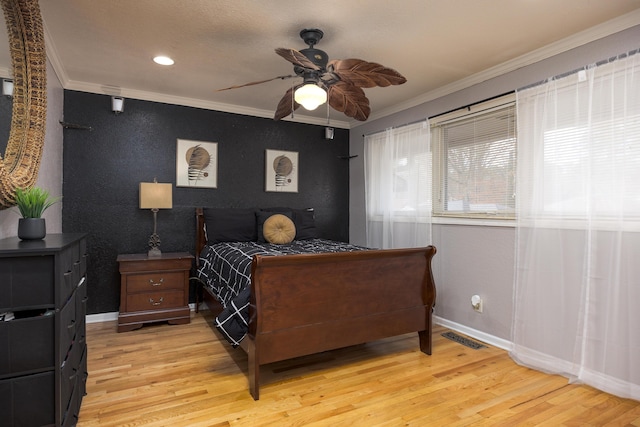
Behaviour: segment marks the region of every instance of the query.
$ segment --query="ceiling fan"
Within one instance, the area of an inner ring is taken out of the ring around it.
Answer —
[[[370,113],[369,101],[362,89],[378,86],[383,87],[406,83],[406,78],[396,71],[376,63],[358,59],[330,60],[325,52],[314,47],[322,38],[324,34],[320,29],[305,29],[300,32],[300,36],[309,47],[299,51],[294,49],[282,48],[275,49],[276,53],[294,65],[295,75],[278,76],[273,78],[217,90],[221,91],[259,84],[279,79],[302,77],[303,82],[290,88],[279,102],[273,120],[279,120],[290,114],[302,105],[310,111],[327,101],[332,108],[356,120],[366,121]]]

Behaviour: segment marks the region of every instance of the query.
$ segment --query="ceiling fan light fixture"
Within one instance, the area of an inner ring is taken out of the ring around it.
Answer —
[[[308,110],[314,110],[320,105],[327,101],[327,92],[316,84],[310,83],[305,84],[297,89],[294,94],[294,100]]]
[[[157,56],[153,58],[153,60],[154,62],[160,65],[172,65],[174,64],[174,60],[172,58],[165,56]]]

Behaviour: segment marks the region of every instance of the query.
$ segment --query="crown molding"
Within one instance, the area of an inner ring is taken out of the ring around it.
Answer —
[[[418,96],[396,105],[376,112],[370,116],[368,120],[376,120],[442,97],[529,65],[616,33],[640,24],[640,9],[634,11],[608,21],[573,35],[490,68]],[[350,125],[352,129],[364,123],[351,120]]]
[[[60,58],[52,38],[45,22],[43,20],[43,28],[45,43],[46,54],[47,58],[53,69],[60,83],[64,87],[65,82],[69,80],[67,75],[61,62],[59,58]]]
[[[98,85],[91,83],[70,80],[66,80],[63,85],[64,89],[115,96],[120,96],[127,98],[178,105],[238,114],[266,118],[273,118],[273,111],[216,102],[193,98],[183,97],[165,94],[111,86]],[[326,118],[319,118],[311,117],[299,114],[294,114],[294,117],[286,117],[281,120],[285,121],[325,126],[327,125]],[[343,121],[331,120],[331,126],[338,128],[349,128],[349,122]]]
[[[159,102],[166,104],[179,105],[190,107],[201,108],[205,110],[212,110],[249,116],[268,118],[273,118],[273,111],[216,102],[201,99],[170,95],[162,93],[142,91],[140,90],[99,85],[91,83],[70,80],[66,80],[63,86],[66,89],[107,95],[118,96],[146,101]],[[327,126],[327,119],[315,117],[311,117],[299,114],[294,114],[293,118],[289,116],[282,119],[281,121],[310,124],[311,125]],[[332,127],[349,129],[349,123],[345,121],[332,120],[331,123]]]
[[[160,93],[130,89],[71,80],[66,72],[49,31],[45,22],[43,20],[43,28],[47,58],[53,69],[63,89],[114,96],[178,105],[251,116],[266,118],[273,118],[273,112],[269,110],[258,109],[230,104],[219,103],[192,98],[174,96]],[[326,119],[294,114],[294,118],[290,116],[280,120],[301,123],[316,125],[327,126]],[[351,127],[348,121],[331,120],[331,127],[348,129]],[[12,71],[0,66],[0,76],[12,76]]]
[[[47,57],[64,89],[114,96],[121,96],[127,98],[185,106],[258,117],[273,118],[273,111],[221,103],[192,98],[174,96],[165,94],[91,83],[71,80],[65,70],[52,38],[44,21],[43,26]],[[286,117],[280,120],[315,125],[327,126],[326,119],[306,116],[302,114],[294,114],[294,117]],[[349,121],[331,120],[331,127],[349,129]]]
[[[634,11],[608,21],[503,63],[418,96],[388,108],[377,111],[370,116],[368,121],[373,121],[411,108],[456,92],[474,85],[564,52],[640,24],[640,9]],[[92,93],[123,96],[123,97],[171,104],[266,118],[273,117],[273,111],[190,98],[124,88],[117,88],[70,80],[60,60],[49,32],[45,23],[43,23],[47,57],[64,89],[75,90]],[[326,119],[296,114],[293,118],[289,117],[281,119],[285,121],[326,126]],[[332,120],[331,127],[352,129],[365,124],[359,121],[350,119],[345,121]]]

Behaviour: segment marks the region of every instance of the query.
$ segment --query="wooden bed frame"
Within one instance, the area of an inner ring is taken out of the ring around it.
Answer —
[[[252,270],[249,332],[240,346],[248,352],[250,393],[255,400],[259,400],[259,377],[261,365],[306,355],[354,345],[412,332],[418,332],[421,351],[430,355],[432,351],[432,312],[435,302],[436,292],[430,263],[437,250],[434,246],[424,248],[373,250],[352,252],[274,256],[255,256],[252,262]],[[205,243],[203,208],[196,208],[196,265],[199,266],[199,255]],[[215,314],[222,308],[209,292],[204,292],[204,300]]]

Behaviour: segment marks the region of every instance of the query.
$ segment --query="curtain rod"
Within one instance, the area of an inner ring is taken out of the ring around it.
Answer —
[[[361,135],[364,137],[376,134],[388,129],[394,129],[405,126],[413,124],[418,123],[425,120],[430,119],[436,118],[443,115],[451,113],[455,111],[467,109],[468,111],[473,106],[499,98],[516,92],[513,89],[512,91],[508,91],[495,96],[471,103],[464,106],[455,108],[429,117],[400,125],[386,128],[382,130]]]
[[[609,64],[609,63],[632,56],[640,52],[640,49],[635,49],[630,51],[598,61],[594,63],[586,65],[582,67],[547,78],[537,82],[518,88],[516,91],[519,91],[535,87],[548,82],[566,77],[580,72],[586,70],[603,65]]]
[[[471,107],[500,97],[543,84],[551,80],[562,78],[593,67],[607,64],[617,60],[632,56],[640,52],[640,49],[635,49],[603,60],[601,60],[589,65],[545,79],[532,84],[521,87],[515,90],[505,92],[501,94],[482,100],[460,107],[459,107],[428,117],[428,119],[431,119],[460,110],[470,110]],[[425,119],[421,119],[401,125],[391,127],[378,131],[361,135],[364,137],[376,134],[388,129],[393,129],[417,123]]]
[[[498,95],[488,98],[460,107],[455,108],[435,115],[429,117],[429,119],[437,118],[438,117],[457,111],[466,109],[470,112],[471,107],[502,97],[516,92],[512,90],[513,91],[508,91]]]
[[[422,122],[427,120],[427,118],[422,118],[424,119],[419,119],[414,121],[403,124],[385,128],[382,130],[377,131],[366,134],[362,134],[363,138],[364,137],[372,135],[383,132],[383,131],[391,129],[395,129],[403,127]]]

